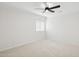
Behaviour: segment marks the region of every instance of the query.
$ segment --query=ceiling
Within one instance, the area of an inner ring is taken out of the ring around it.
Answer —
[[[42,11],[41,10],[37,10],[34,8],[44,8],[40,5],[42,5],[42,2],[9,2],[5,3],[5,4],[16,7],[17,8],[19,8],[23,10],[27,10],[34,13],[39,14],[41,14]],[[57,9],[56,8],[56,13],[53,13],[54,16],[54,14],[65,13],[78,12],[79,10],[79,2],[54,2],[54,4],[60,4],[61,6],[61,8]],[[49,15],[53,14],[49,12],[47,12],[46,15],[48,14]],[[52,3],[52,2],[51,1],[51,3]]]
[[[4,3],[4,4],[12,6],[20,9],[32,12],[37,14],[41,13],[37,10],[34,9],[36,8],[41,8],[40,4],[42,3],[38,2],[6,2],[8,3]]]

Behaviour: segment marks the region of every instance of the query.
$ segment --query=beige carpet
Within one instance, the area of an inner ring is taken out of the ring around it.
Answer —
[[[74,45],[68,44],[58,43],[57,41],[57,43],[50,40],[41,40],[36,42],[35,42],[22,46],[12,49],[10,49],[6,51],[0,52],[0,56],[3,57],[3,56],[6,57],[24,57],[22,56],[27,57],[49,57],[56,56],[54,57],[59,56],[64,56],[62,57],[67,56],[67,57],[70,56],[68,57],[73,56],[79,56],[79,45]]]

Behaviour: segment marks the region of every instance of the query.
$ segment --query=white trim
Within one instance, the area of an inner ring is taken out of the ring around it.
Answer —
[[[40,40],[31,40],[33,41],[25,42],[24,44],[24,42],[20,44],[15,44],[17,45],[11,46],[6,48],[0,49],[0,53],[1,52],[11,49],[15,48],[28,44],[38,41]]]

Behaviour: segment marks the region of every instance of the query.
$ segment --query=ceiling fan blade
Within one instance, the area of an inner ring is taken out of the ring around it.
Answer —
[[[56,12],[50,9],[48,11],[52,12],[52,13]]]
[[[48,2],[44,2],[42,3],[46,6],[44,7],[48,7],[50,6],[46,3]]]
[[[41,10],[45,10],[42,8],[36,8],[34,9]]]
[[[60,8],[60,5],[56,5],[58,6],[50,7],[50,9],[52,9]]]

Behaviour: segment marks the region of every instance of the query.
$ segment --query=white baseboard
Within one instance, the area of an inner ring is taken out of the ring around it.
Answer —
[[[24,42],[20,44],[17,44],[13,46],[8,47],[3,49],[0,49],[0,53],[1,52],[11,49],[22,46],[28,44],[38,41],[39,40],[32,40],[34,41]]]

